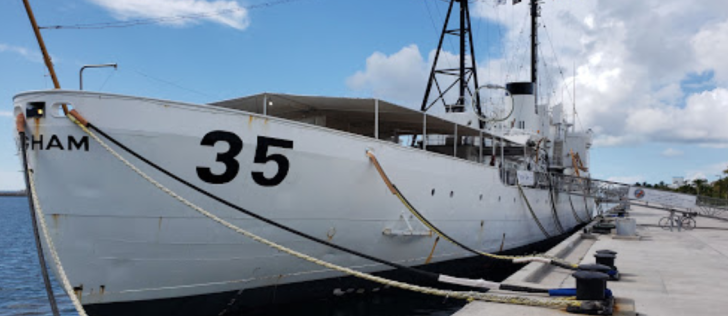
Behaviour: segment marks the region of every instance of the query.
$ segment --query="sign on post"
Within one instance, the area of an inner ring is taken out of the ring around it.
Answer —
[[[517,172],[517,176],[519,184],[523,186],[534,186],[535,184],[535,180],[534,173],[530,171],[522,170],[518,170]]]

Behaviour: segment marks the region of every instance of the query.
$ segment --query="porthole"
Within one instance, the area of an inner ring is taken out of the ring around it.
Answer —
[[[450,197],[452,198],[454,194],[454,193],[452,190],[450,193]]]
[[[431,191],[431,195],[434,196],[435,192],[435,191],[434,187]]]

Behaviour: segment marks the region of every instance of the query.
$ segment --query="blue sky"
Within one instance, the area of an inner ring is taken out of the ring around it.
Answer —
[[[211,2],[191,0],[188,7],[172,0],[120,1],[101,0],[65,1],[31,0],[39,25],[67,25],[83,23],[108,22],[213,12],[234,7],[236,13],[223,14],[201,19],[183,19],[174,24],[156,24],[95,30],[43,30],[43,35],[51,53],[63,88],[78,89],[78,70],[85,64],[117,62],[120,69],[94,69],[85,71],[85,89],[90,90],[137,95],[199,103],[237,97],[266,91],[315,95],[380,97],[414,106],[424,90],[423,68],[427,72],[446,8],[442,1],[432,0],[305,0],[245,11],[245,7],[266,2],[261,0]],[[617,38],[607,30],[607,19],[620,18],[629,23],[642,23],[618,9],[629,1],[546,1],[543,17],[553,43],[542,38],[545,59],[550,64],[553,91],[577,81],[578,127],[595,129],[597,137],[592,155],[593,176],[628,181],[668,182],[672,177],[701,175],[711,179],[728,165],[728,134],[715,125],[714,116],[728,113],[728,101],[723,100],[728,68],[718,57],[713,65],[710,58],[685,57],[684,67],[676,67],[669,58],[662,67],[676,68],[667,72],[639,61],[641,50],[650,51],[654,46],[634,45],[630,37]],[[13,140],[12,96],[22,91],[52,88],[20,0],[0,2],[0,101],[0,178],[0,190],[22,188],[23,182]],[[500,83],[507,74],[505,64],[524,64],[526,56],[521,48],[523,7],[495,7],[487,0],[473,3],[473,26],[481,81]],[[693,43],[695,54],[701,53],[699,45],[725,33],[719,31],[728,17],[700,11],[679,21],[690,26],[680,35],[661,44],[679,50],[679,43]],[[629,53],[609,51],[616,45],[599,48],[602,42],[621,44]],[[555,75],[557,62],[568,75],[577,70],[577,77]],[[642,124],[644,117],[663,118],[656,125]],[[671,16],[642,17],[666,23]],[[629,88],[615,86],[614,82],[633,82]],[[679,130],[696,127],[699,133],[684,133]],[[563,92],[553,100],[568,101]],[[624,108],[627,103],[640,105],[636,109]],[[446,43],[445,50],[453,54],[452,46]],[[606,5],[617,7],[610,10],[599,9]],[[645,90],[634,89],[637,84],[646,86]],[[709,106],[712,116],[702,113]],[[511,73],[509,79],[525,75]],[[692,122],[683,120],[696,115]]]

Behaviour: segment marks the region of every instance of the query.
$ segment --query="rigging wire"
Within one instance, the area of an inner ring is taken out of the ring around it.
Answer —
[[[433,28],[433,30],[435,33],[438,38],[440,34],[440,30],[438,30],[433,17],[427,0],[422,2],[424,3]]]
[[[106,77],[106,78],[98,90],[98,91],[102,91],[102,90],[109,81],[116,73],[116,71],[112,72]]]
[[[193,93],[210,98],[216,98],[213,96],[205,93],[189,88],[182,86],[173,82],[162,79],[149,75],[138,70],[133,70],[135,73],[146,78],[162,83],[167,85],[172,86],[185,91]]]
[[[543,91],[541,89],[542,84],[550,90],[550,95],[555,95],[556,92],[555,87],[555,81],[553,77],[551,70],[548,66],[548,64],[545,59],[545,55],[541,47],[543,45],[539,45],[538,47],[541,58],[539,58],[539,63],[543,65],[543,69],[546,76],[541,76],[546,78],[546,81],[538,81],[539,88],[538,86],[539,91]],[[540,94],[542,98],[544,97]],[[551,99],[546,99],[549,101]]]
[[[41,26],[40,29],[56,30],[63,29],[95,29],[118,28],[122,28],[162,23],[167,23],[185,20],[196,20],[226,14],[266,8],[300,1],[304,0],[277,0],[230,9],[219,10],[210,12],[185,15],[180,15],[143,19],[139,19],[124,21],[85,23],[66,25],[61,25]]]
[[[553,54],[560,74],[563,82],[566,82],[564,72],[563,74],[563,69],[560,64],[558,57],[554,48],[553,42],[551,39],[550,34],[547,27],[545,22],[541,21],[546,34]],[[574,98],[574,97],[571,92],[567,90],[567,96],[568,94],[573,104]]]
[[[441,34],[441,30],[438,30],[438,29],[435,23],[435,20],[431,12],[430,7],[427,0],[424,1],[429,16],[434,29],[438,39]],[[450,60],[446,58],[445,57],[445,62],[447,63],[449,68],[453,67]],[[450,45],[452,50],[454,51],[454,47],[449,37],[448,38],[448,42]],[[435,11],[438,12],[438,18],[439,16],[439,11]],[[444,25],[444,21],[443,19],[443,23]]]
[[[524,64],[522,58],[519,58],[521,53],[521,48],[525,54],[526,52],[525,46],[526,48],[525,42],[527,38],[523,36],[525,33],[525,28],[527,20],[528,20],[529,12],[524,13],[524,17],[518,37],[516,41],[515,48],[516,48],[515,53],[511,55],[511,58],[509,58],[506,67],[507,71],[505,74],[505,82],[509,81],[509,77],[513,71],[513,67],[515,67],[518,62],[517,60],[521,60],[520,67],[515,77],[519,76]]]
[[[453,52],[457,51],[455,48],[454,44],[452,43],[452,39],[448,36],[446,36],[448,44]],[[438,16],[438,19],[442,20],[444,25],[445,18],[447,17],[443,18],[440,14],[440,12],[439,10],[435,10]],[[445,58],[444,58],[446,62],[450,68],[454,68],[451,63],[451,59],[450,61],[447,57]],[[450,1],[441,0],[441,1],[450,3],[448,2]]]

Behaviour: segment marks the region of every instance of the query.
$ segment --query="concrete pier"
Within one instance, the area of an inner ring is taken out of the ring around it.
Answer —
[[[594,255],[597,250],[608,249],[618,252],[616,264],[622,276],[620,281],[610,281],[607,286],[613,291],[619,303],[614,315],[728,315],[728,287],[723,284],[728,281],[728,222],[700,217],[696,218],[698,228],[688,231],[669,231],[657,226],[659,219],[670,213],[633,205],[628,215],[636,220],[638,237],[626,238],[609,235],[585,235],[578,232],[551,250],[547,254],[563,257],[571,262],[595,263]],[[532,262],[507,279],[504,283],[549,288],[574,288],[576,283],[570,271]],[[534,307],[478,302],[473,302],[464,307],[455,316],[493,315],[564,315],[564,311]]]

